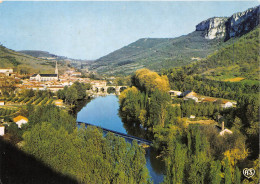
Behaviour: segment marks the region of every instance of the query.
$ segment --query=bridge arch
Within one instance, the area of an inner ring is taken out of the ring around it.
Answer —
[[[102,85],[98,86],[93,85],[92,87],[92,91],[94,92],[101,93],[117,93],[115,94],[120,95],[120,93],[128,87],[129,86],[100,86]]]
[[[107,89],[107,93],[110,93],[108,94],[112,93],[116,93],[116,88],[113,86],[108,86]]]
[[[126,89],[128,88],[125,86],[121,86],[119,90],[121,91],[119,92],[122,92]]]

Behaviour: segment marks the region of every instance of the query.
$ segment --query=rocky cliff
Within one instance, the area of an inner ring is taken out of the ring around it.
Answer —
[[[247,9],[246,11],[233,14],[231,17],[216,17],[210,18],[204,21],[203,21],[196,26],[196,31],[203,31],[204,37],[207,39],[223,38],[228,39],[232,37],[240,36],[250,31],[256,27],[259,24],[260,6],[256,6],[258,7]]]

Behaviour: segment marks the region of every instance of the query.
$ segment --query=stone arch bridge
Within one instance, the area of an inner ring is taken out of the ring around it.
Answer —
[[[120,93],[122,89],[125,89],[129,86],[105,86],[97,85],[93,85],[92,87],[92,91],[94,92],[98,91],[96,92],[100,92],[107,93],[108,89],[109,88],[110,88],[114,89],[116,94],[120,94]]]

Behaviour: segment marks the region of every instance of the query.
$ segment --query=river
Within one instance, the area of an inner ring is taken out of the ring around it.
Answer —
[[[133,135],[133,130],[131,130],[123,123],[121,118],[119,115],[119,104],[117,96],[113,95],[108,95],[103,97],[98,97],[92,100],[84,107],[78,112],[77,117],[77,121],[89,123],[104,128],[126,134]],[[163,173],[164,165],[162,161],[156,158],[157,152],[152,148],[147,148],[146,151],[146,164],[154,184],[157,184],[163,181]]]

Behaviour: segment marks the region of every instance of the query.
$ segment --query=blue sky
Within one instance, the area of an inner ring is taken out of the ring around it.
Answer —
[[[259,5],[259,1],[221,1],[213,2],[197,1],[185,2],[181,1],[171,2],[107,2],[102,1],[98,2],[91,1],[65,2],[55,2],[31,1],[19,2],[3,1],[0,5],[0,42],[8,48],[15,50],[40,50],[47,51],[51,53],[77,59],[96,59],[133,42],[141,38],[161,38],[176,37],[187,34],[195,30],[195,26],[200,22],[214,16],[230,16],[234,13]]]

